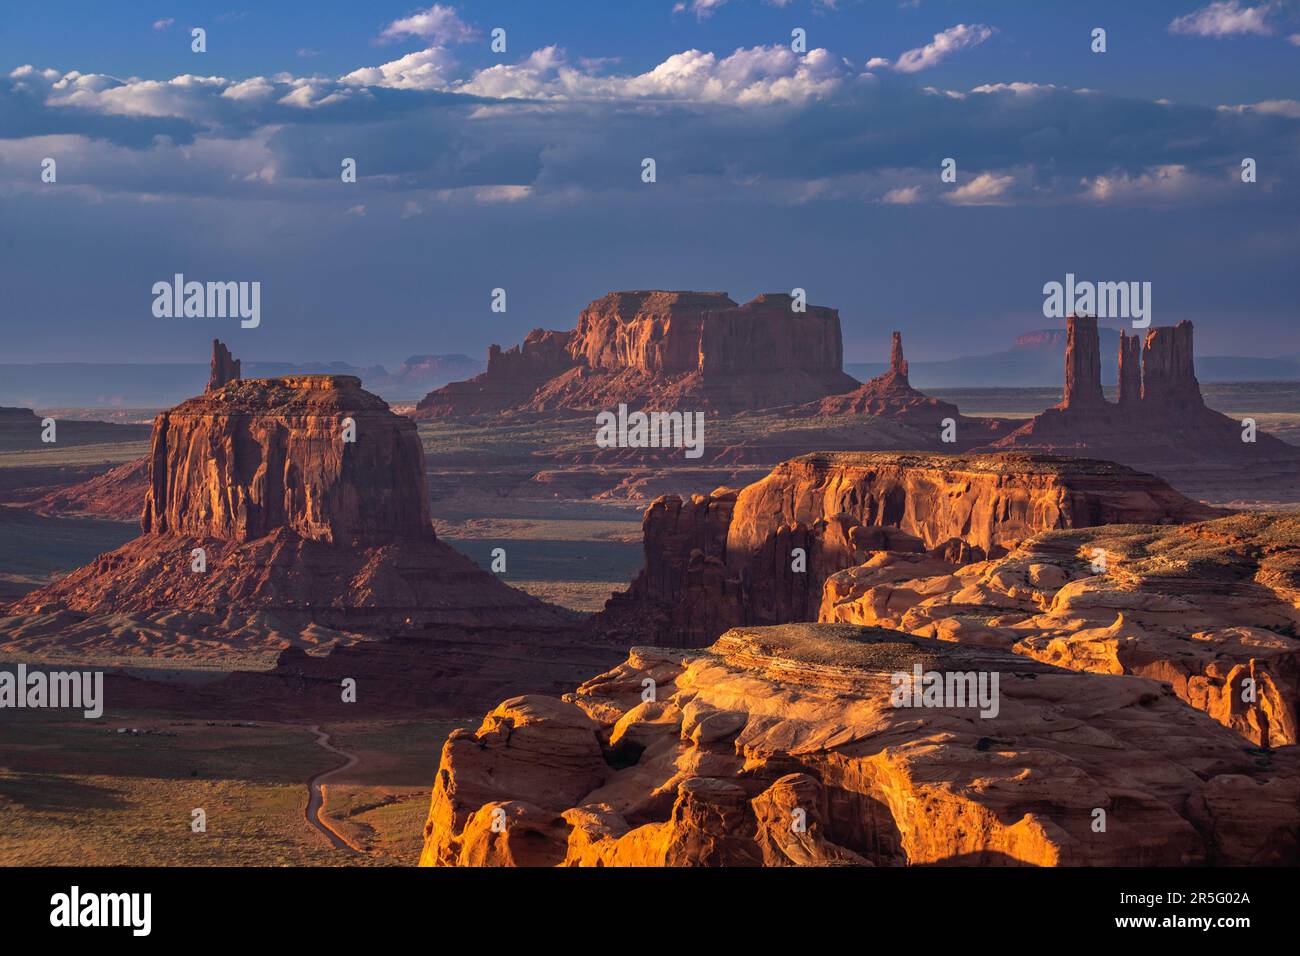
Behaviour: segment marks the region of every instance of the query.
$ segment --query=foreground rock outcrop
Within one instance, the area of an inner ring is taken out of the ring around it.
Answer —
[[[636,291],[610,293],[584,308],[572,333],[534,329],[522,345],[505,352],[493,345],[487,372],[467,382],[454,383],[429,394],[417,405],[416,417],[436,418],[508,411],[596,410],[615,408],[622,402],[633,408],[709,410],[729,412],[806,402],[853,389],[858,383],[842,371],[842,345],[838,311],[814,305],[797,312],[789,294],[764,294],[741,306],[724,293]]]
[[[893,627],[920,636],[1007,649],[1061,667],[1103,674],[1135,674],[1167,682],[1182,699],[1261,746],[1280,746],[1300,743],[1300,516],[1289,514],[1244,514],[1175,527],[1121,525],[1050,532],[1031,538],[1004,557],[963,567],[931,557],[880,554],[862,566],[832,575],[826,582],[819,620]]]
[[[659,497],[647,510],[643,523],[646,566],[627,592],[611,599],[595,626],[630,631],[654,643],[700,646],[732,626],[815,620],[821,602],[823,583],[832,573],[864,563],[875,551],[928,553],[962,562],[1000,555],[1040,531],[1117,523],[1181,523],[1217,514],[1214,510],[1187,499],[1158,478],[1105,462],[1031,455],[952,456],[896,453],[815,454],[792,459],[744,490],[719,489],[708,495]]]
[[[561,699],[516,696],[495,708],[476,731],[456,730],[445,744],[425,828],[422,865],[500,866],[1079,865],[1296,865],[1300,816],[1300,768],[1296,750],[1261,752],[1177,698],[1168,686],[1150,679],[1071,672],[994,649],[951,644],[880,629],[835,625],[787,625],[731,630],[706,651],[635,647],[626,662]],[[998,675],[997,714],[988,717],[956,700],[919,708],[893,706],[897,676],[924,673]]]
[[[1142,339],[1122,333],[1119,346],[1118,403],[1107,402],[1102,393],[1098,331],[1095,317],[1069,317],[1065,390],[1062,402],[990,444],[974,450],[994,452],[1017,450],[1104,458],[1162,476],[1183,491],[1209,501],[1293,501],[1300,497],[1300,449],[1205,406],[1194,371],[1192,322],[1182,321],[1175,326],[1150,328]]]

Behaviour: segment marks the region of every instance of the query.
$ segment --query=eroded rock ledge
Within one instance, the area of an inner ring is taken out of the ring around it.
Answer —
[[[1174,527],[1124,525],[1050,532],[1032,538],[1004,557],[961,567],[930,556],[879,554],[863,565],[832,575],[826,582],[819,620],[894,627],[921,636],[1008,649],[1051,664],[1101,674],[1138,674],[1167,682],[1181,698],[1257,744],[1279,746],[1300,742],[1300,515],[1251,513]]]
[[[511,698],[489,713],[477,731],[455,731],[444,747],[425,830],[422,865],[674,866],[701,865],[1252,865],[1297,863],[1300,773],[1295,750],[1261,752],[1178,698],[1168,686],[1145,678],[1071,672],[992,648],[961,646],[876,628],[807,624],[731,630],[706,651],[635,647],[625,662],[562,699],[531,696]],[[890,702],[892,673],[924,670],[999,673],[999,714],[988,720],[962,708],[894,708]]]
[[[765,478],[741,490],[721,489],[686,500],[668,495],[653,501],[642,522],[647,563],[628,591],[610,600],[598,623],[601,628],[630,629],[651,643],[702,646],[732,626],[816,620],[826,577],[864,562],[876,551],[927,552],[963,563],[1002,554],[1040,531],[1115,523],[1177,524],[1221,513],[1181,496],[1159,478],[1108,462],[1042,455],[948,455],[900,452],[808,454],[781,464]],[[795,548],[803,550],[807,570],[795,570]]]

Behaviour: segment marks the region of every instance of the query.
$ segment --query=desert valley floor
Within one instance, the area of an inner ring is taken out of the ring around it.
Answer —
[[[110,639],[0,641],[0,667],[12,669],[21,661],[94,665],[119,675],[148,674],[150,685],[171,688],[160,697],[111,694],[104,718],[92,722],[51,712],[0,712],[0,834],[0,864],[412,865],[421,855],[430,792],[447,735],[457,728],[473,731],[494,699],[426,698],[418,709],[351,719],[341,713],[295,720],[291,713],[267,712],[254,691],[244,713],[237,701],[216,709],[193,708],[189,692],[239,672],[271,671],[280,653],[274,642],[213,642],[161,658],[150,654],[146,632],[123,643],[132,626],[125,618]],[[625,590],[643,564],[642,514],[655,496],[699,494],[758,481],[791,449],[856,444],[864,426],[861,418],[819,418],[814,427],[779,414],[759,414],[718,421],[710,444],[741,450],[727,459],[697,464],[672,458],[603,466],[590,460],[590,417],[509,422],[430,420],[420,422],[433,523],[440,538],[488,570],[496,547],[509,554],[503,581],[573,613],[575,620],[601,610],[612,592]],[[0,448],[0,494],[5,504],[0,549],[0,600],[17,599],[137,537],[139,501],[85,498],[86,481],[137,460],[148,451],[147,428],[108,435],[90,434],[84,443]],[[1207,404],[1236,418],[1255,417],[1263,430],[1300,445],[1300,386],[1289,382],[1202,386]],[[986,389],[935,391],[970,415],[1025,420],[1060,397],[1055,389]],[[61,507],[35,507],[38,497],[75,486],[84,497]],[[326,791],[320,822],[308,818],[313,783]],[[326,655],[340,635],[321,630],[309,654]],[[205,833],[190,832],[191,810],[205,807],[210,823]],[[148,422],[157,409],[114,415],[114,421]],[[1299,501],[1265,501],[1270,510],[1295,511]],[[60,418],[96,418],[96,410],[63,410]],[[1260,506],[1253,500],[1218,500],[1221,505]],[[591,666],[575,673],[591,677],[604,668]]]

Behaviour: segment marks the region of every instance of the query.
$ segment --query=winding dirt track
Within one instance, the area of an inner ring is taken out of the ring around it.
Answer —
[[[332,745],[329,735],[321,731],[319,725],[311,725],[306,728],[316,734],[316,743],[323,748],[346,759],[344,763],[336,767],[313,776],[308,782],[309,798],[305,813],[307,822],[324,834],[336,848],[350,852],[364,854],[365,850],[350,841],[321,814],[325,808],[326,796],[323,784],[326,779],[354,766],[359,762],[359,758]]]

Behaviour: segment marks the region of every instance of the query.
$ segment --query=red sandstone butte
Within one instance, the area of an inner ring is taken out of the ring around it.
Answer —
[[[864,563],[874,552],[927,552],[965,562],[1003,554],[1038,531],[1118,523],[1174,524],[1215,516],[1219,512],[1184,497],[1160,479],[1110,462],[1036,455],[946,455],[915,453],[836,453],[808,455],[783,463],[762,480],[741,490],[722,489],[686,500],[674,495],[655,499],[642,519],[646,564],[627,592],[613,596],[594,623],[598,627],[626,628],[657,643],[696,646],[709,642],[729,626],[815,620],[824,582],[832,573]],[[807,570],[794,570],[795,548],[803,549]]]
[[[942,642],[883,629],[823,624],[731,629],[706,650],[634,647],[623,663],[560,699],[535,695],[513,696],[488,713],[477,730],[454,730],[444,745],[424,831],[422,866],[777,866],[835,865],[1096,866],[1294,865],[1300,861],[1300,760],[1295,748],[1264,752],[1247,748],[1236,734],[1186,704],[1158,680],[1067,671],[997,649]],[[894,675],[914,670],[998,675],[997,714],[961,706],[893,707]]]
[[[480,626],[558,621],[556,610],[506,585],[436,538],[429,516],[423,452],[413,420],[395,414],[351,376],[313,375],[233,381],[159,415],[155,420],[140,537],[48,587],[30,593],[6,612],[11,615],[66,609],[82,613],[153,613],[183,610],[225,615],[272,610],[286,619],[307,619],[339,626],[399,627],[441,623]],[[192,571],[191,554],[196,547],[205,550],[206,571]],[[347,424],[355,427],[355,442],[343,441]]]
[[[533,331],[519,349],[490,351],[488,371],[468,382],[454,383],[429,394],[417,406],[416,417],[439,417],[513,411],[602,410],[624,403],[636,408],[734,411],[802,403],[853,389],[858,383],[842,371],[842,344],[838,311],[814,305],[798,313],[789,294],[765,294],[739,306],[724,293],[635,291],[610,293],[584,308],[572,333]]]
[[[1300,449],[1260,431],[1253,442],[1243,441],[1244,423],[1206,407],[1194,371],[1192,322],[1182,321],[1175,326],[1150,328],[1142,339],[1122,333],[1119,350],[1119,403],[1106,402],[1101,391],[1099,341],[1095,318],[1071,316],[1069,320],[1064,400],[998,440],[975,451],[1032,451],[1109,459],[1162,476],[1187,493],[1211,501],[1295,500],[1300,494]]]

